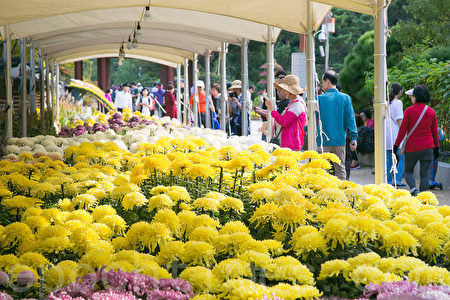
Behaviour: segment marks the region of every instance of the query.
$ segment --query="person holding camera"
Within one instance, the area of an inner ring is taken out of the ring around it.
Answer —
[[[275,82],[274,85],[279,92],[283,91],[290,102],[282,114],[276,111],[271,101],[267,100],[265,102],[267,109],[277,124],[281,125],[280,146],[282,147],[297,151],[302,149],[304,141],[304,128],[307,124],[306,105],[300,94],[304,94],[304,89],[301,88],[299,84],[299,78],[294,75],[288,75],[279,82]]]
[[[230,119],[231,135],[235,135],[242,136],[242,118],[241,111],[242,107],[241,103],[242,91],[242,84],[241,80],[234,80],[229,90],[229,105]]]

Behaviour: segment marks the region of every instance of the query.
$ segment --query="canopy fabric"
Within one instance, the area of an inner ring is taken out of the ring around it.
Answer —
[[[71,80],[70,87],[73,87],[87,91],[91,93],[96,96],[102,105],[109,110],[114,110],[114,107],[112,103],[106,99],[106,98],[103,91],[97,86],[91,83],[85,82],[80,80],[72,79]]]
[[[130,57],[137,56],[146,57],[175,64],[183,64],[186,58],[191,59],[192,57],[192,53],[187,51],[165,47],[148,45],[139,45],[139,47],[130,50],[126,49],[126,56]],[[117,43],[111,43],[109,44],[101,44],[86,46],[74,47],[69,49],[65,49],[58,52],[49,53],[49,58],[54,59],[57,63],[61,63],[65,61],[69,61],[77,58],[81,58],[87,56],[91,56],[104,53],[116,54],[110,57],[118,57],[119,47]]]
[[[198,0],[194,1],[178,0],[153,0],[150,7],[157,7],[187,10],[221,15],[273,26],[290,31],[301,33],[306,33],[306,0],[285,0],[281,1],[265,0],[249,0],[245,1],[237,0]],[[76,1],[62,0],[15,0],[13,1],[1,1],[0,6],[0,26],[65,14],[85,12],[100,10],[106,8],[143,7],[149,4],[146,0],[130,0],[126,1],[120,0],[80,0]],[[376,15],[376,1],[372,0],[319,0],[313,3],[314,15],[314,25],[317,29],[320,24],[324,15],[334,6],[365,14]]]
[[[150,21],[145,21],[140,24],[143,29],[148,28],[183,31],[183,32],[207,36],[217,40],[219,36],[221,40],[231,43],[238,43],[244,38],[250,39],[256,41],[265,42],[267,34],[267,26],[262,24],[247,21],[234,18],[206,13],[187,10],[173,9],[158,7],[152,7],[152,17]],[[143,7],[127,7],[123,8],[113,8],[59,15],[11,24],[12,39],[24,37],[28,37],[32,40],[40,40],[50,36],[68,34],[76,32],[101,29],[126,28],[129,30],[124,37],[127,37],[142,13]],[[280,29],[275,29],[275,37],[279,35]]]
[[[85,53],[82,57],[79,53],[58,58],[60,59],[54,62],[62,64],[83,60],[102,58],[113,58],[118,57],[117,52],[104,52],[94,51],[94,54],[88,55]],[[136,59],[153,62],[162,65],[168,66],[173,68],[177,68],[178,64],[171,62],[154,58],[147,56],[138,55],[134,54],[128,54],[128,53],[124,56],[127,58],[131,58]]]

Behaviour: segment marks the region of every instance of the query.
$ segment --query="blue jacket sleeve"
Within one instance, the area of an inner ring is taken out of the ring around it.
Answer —
[[[346,97],[345,105],[344,120],[345,128],[349,130],[350,131],[351,139],[352,141],[357,140],[357,131],[354,112],[352,105],[351,100],[349,96]]]

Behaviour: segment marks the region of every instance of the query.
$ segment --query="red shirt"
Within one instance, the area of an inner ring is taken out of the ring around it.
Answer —
[[[410,137],[407,142],[405,152],[415,152],[427,149],[439,147],[437,124],[437,118],[433,108],[428,107],[422,119]],[[399,130],[395,145],[399,146],[401,142],[409,131],[413,128],[424,108],[425,104],[423,103],[417,103],[412,106],[407,108],[404,113],[404,117]]]
[[[169,116],[171,118],[177,118],[177,112],[176,101],[175,97],[173,93],[169,91],[166,91],[164,98],[165,112],[166,110],[165,116]]]

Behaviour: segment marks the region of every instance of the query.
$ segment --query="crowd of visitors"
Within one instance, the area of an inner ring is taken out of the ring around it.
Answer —
[[[403,114],[403,104],[400,98],[404,92],[401,84],[395,83],[390,86],[386,115],[386,165],[387,183],[400,187],[407,185],[402,182],[403,176],[413,195],[435,186],[443,187],[435,182],[439,152],[439,139],[443,139],[443,131],[437,128],[437,121],[435,111],[426,105],[430,100],[428,89],[420,85],[404,93],[411,96],[412,105]],[[317,137],[317,147],[319,152],[330,152],[336,154],[342,163],[333,163],[333,173],[342,180],[349,179],[351,170],[359,168],[359,156],[374,153],[374,123],[370,109],[354,113],[351,97],[341,91],[338,81],[338,74],[332,70],[327,70],[322,77],[322,86],[317,85],[316,94],[318,105],[316,111],[318,132]],[[269,136],[268,119],[269,113],[274,121],[270,142],[296,151],[302,150],[307,130],[307,109],[303,96],[306,91],[300,87],[299,78],[294,75],[287,75],[284,70],[278,70],[275,75],[275,103],[269,100],[265,90],[260,97],[260,104],[253,109],[256,114],[260,116],[262,123],[260,130],[262,140],[267,141]],[[236,80],[227,84],[227,105],[224,113],[221,98],[221,86],[216,83],[212,84],[208,96],[205,91],[205,83],[198,79],[196,86],[198,98],[194,100],[192,87],[188,103],[184,100],[184,81],[181,79],[181,117],[184,122],[187,116],[187,123],[193,124],[193,106],[197,105],[199,127],[206,127],[208,114],[211,128],[220,129],[220,118],[225,112],[226,130],[229,135],[243,135],[243,124],[242,81]],[[132,111],[139,111],[145,115],[167,116],[177,118],[177,100],[174,83],[169,81],[166,90],[161,83],[155,84],[150,90],[139,83],[124,84],[120,87],[114,87],[106,91],[105,97],[112,102],[118,111],[128,108]],[[251,131],[250,116],[252,111],[254,86],[250,86],[246,92],[248,96],[247,117],[248,135]],[[420,184],[417,189],[414,179],[413,172],[416,163],[420,161]],[[184,114],[186,104],[188,113]]]

